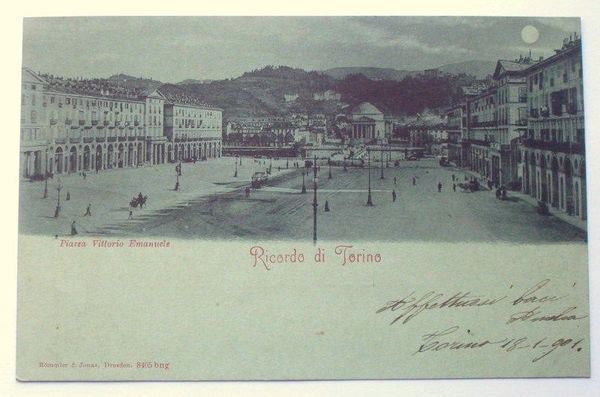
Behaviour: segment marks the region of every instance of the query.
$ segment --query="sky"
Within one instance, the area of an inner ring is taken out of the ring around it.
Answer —
[[[270,65],[283,65],[310,70],[322,70],[335,67],[354,66],[370,66],[409,70],[420,70],[468,60],[514,59],[531,51],[534,58],[551,56],[569,34],[581,32],[579,18],[469,17],[69,17],[65,18],[25,18],[23,29],[23,65],[38,71],[69,77],[107,77],[119,72],[174,83],[187,79],[221,79],[238,77],[244,72]],[[520,32],[529,24],[540,36],[534,43],[527,43]]]

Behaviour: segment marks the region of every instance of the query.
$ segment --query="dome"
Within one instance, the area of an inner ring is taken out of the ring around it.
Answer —
[[[363,102],[356,106],[352,109],[352,114],[383,114],[382,112],[369,102]]]

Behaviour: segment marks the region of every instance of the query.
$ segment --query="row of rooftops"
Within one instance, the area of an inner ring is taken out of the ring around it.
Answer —
[[[111,82],[107,79],[92,78],[88,79],[84,78],[67,78],[50,74],[37,73],[28,68],[23,68],[34,75],[45,83],[49,91],[66,94],[98,97],[113,100],[143,101],[149,96],[157,94],[169,104],[197,107],[214,110],[223,111],[220,108],[204,103],[197,97],[173,90],[167,86],[163,86],[152,92],[145,89],[125,87]]]
[[[517,59],[513,60],[498,60],[496,66],[493,76],[495,78],[500,78],[503,74],[512,75],[519,74],[524,76],[528,73],[543,68],[577,52],[581,50],[581,39],[576,33],[563,41],[563,46],[559,49],[555,49],[555,54],[545,59],[541,56],[536,60],[532,60],[531,53],[527,56],[521,56]],[[496,87],[489,80],[486,84],[482,84],[471,91],[467,90],[463,90],[465,98],[476,99],[493,93]],[[447,109],[449,111],[465,105],[462,103],[456,103]]]

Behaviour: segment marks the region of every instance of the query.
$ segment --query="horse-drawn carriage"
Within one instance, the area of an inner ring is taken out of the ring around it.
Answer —
[[[257,189],[265,185],[268,180],[268,175],[264,172],[255,172],[251,179],[251,186],[252,188]]]
[[[148,198],[147,194],[143,196],[141,194],[133,197],[129,204],[131,208],[136,208],[139,206],[141,210],[145,204]]]
[[[458,185],[463,191],[468,192],[472,192],[480,190],[480,185],[478,181],[476,180],[472,180],[466,183],[459,183]]]

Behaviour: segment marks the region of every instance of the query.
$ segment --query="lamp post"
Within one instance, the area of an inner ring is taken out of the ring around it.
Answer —
[[[45,200],[48,196],[48,176],[49,178],[48,169],[48,150],[46,147],[45,156],[45,180],[43,197]]]
[[[381,172],[380,179],[383,180],[384,178],[384,173],[383,168],[384,170],[383,163],[383,150],[382,148],[380,152],[381,156],[381,165],[380,163]]]
[[[317,209],[318,205],[317,200],[317,192],[318,180],[316,162],[316,155],[314,158],[314,165],[315,163],[314,172],[314,186],[313,209],[313,243],[316,244],[317,240]]]
[[[60,177],[57,181],[57,187],[56,185],[57,193],[57,205],[55,211],[54,217],[56,218],[59,216],[61,207],[60,204],[60,193],[63,187]]]
[[[235,165],[235,170],[234,177],[237,178],[238,176],[238,163],[236,158]]]
[[[368,193],[367,206],[373,206],[373,204],[371,192],[371,176],[370,157],[370,149],[368,148],[367,147],[368,165]]]
[[[388,155],[386,157],[386,168],[389,168],[389,163],[391,155],[391,150],[390,152],[389,143],[387,146],[387,150],[386,150]]]
[[[332,179],[331,166],[331,159],[329,158],[328,160],[329,166],[328,179]]]
[[[305,171],[303,168],[302,173],[302,188],[301,193],[304,194],[306,193],[305,176]]]
[[[174,190],[177,191],[179,190],[180,186],[179,177],[181,174],[181,160],[178,166],[176,166],[176,184]]]

